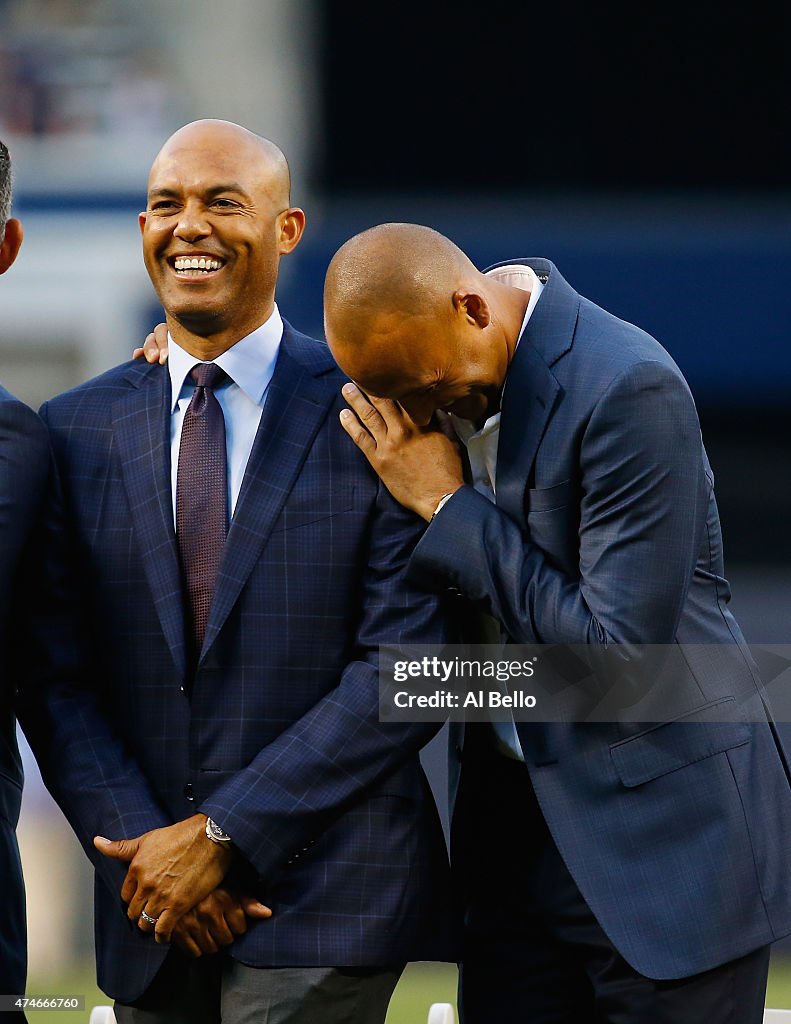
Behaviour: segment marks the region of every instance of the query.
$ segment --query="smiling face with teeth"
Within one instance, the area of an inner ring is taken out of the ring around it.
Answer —
[[[219,121],[199,121],[182,128],[169,139],[154,162],[149,178],[147,208],[139,217],[146,266],[166,313],[168,327],[176,341],[201,360],[214,358],[259,326],[271,315],[280,257],[296,248],[304,227],[304,212],[289,206],[289,179],[286,161],[278,147],[236,125]]]

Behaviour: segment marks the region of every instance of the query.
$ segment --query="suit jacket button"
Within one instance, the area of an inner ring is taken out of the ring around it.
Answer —
[[[193,786],[190,782],[184,785],[183,793],[185,798],[189,801],[194,801],[194,793]]]

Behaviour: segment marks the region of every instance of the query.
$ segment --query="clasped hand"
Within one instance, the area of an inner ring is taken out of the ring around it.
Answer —
[[[199,814],[167,827],[153,830],[136,838],[113,841],[100,836],[94,839],[95,848],[106,857],[128,863],[129,867],[121,891],[121,897],[128,906],[128,916],[143,932],[153,932],[156,943],[174,942],[192,957],[215,952],[246,931],[246,917],[264,919],[271,916],[271,910],[252,897],[241,896],[222,886],[231,865],[233,854],[226,846],[213,843],[205,836],[205,815]]]

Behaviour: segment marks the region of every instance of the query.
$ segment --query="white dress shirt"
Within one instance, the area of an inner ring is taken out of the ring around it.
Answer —
[[[233,516],[249,458],[259,425],[282,339],[283,323],[276,304],[268,320],[213,361],[225,371],[230,379],[215,391],[225,419],[227,466],[229,521]],[[171,478],[174,524],[176,515],[176,493],[179,449],[184,415],[196,388],[188,376],[194,366],[201,362],[182,348],[169,336],[169,352],[168,363],[173,401],[171,409]]]
[[[478,431],[472,422],[451,415],[451,420],[455,431],[467,450],[474,488],[494,503],[496,496],[496,469],[501,415],[499,411],[487,419]],[[530,298],[517,341],[518,345],[538,301],[544,286],[529,266],[511,265],[494,269],[487,275],[494,277],[500,282],[530,292]],[[524,760],[513,718],[509,721],[492,722],[496,738],[496,744],[501,753],[516,760]]]

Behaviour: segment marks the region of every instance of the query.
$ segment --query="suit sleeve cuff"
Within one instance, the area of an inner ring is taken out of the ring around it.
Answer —
[[[291,852],[272,839],[261,826],[259,820],[252,820],[252,816],[242,810],[232,811],[221,801],[215,801],[211,796],[197,809],[217,823],[230,838],[232,847],[254,870],[261,878],[267,878],[274,871],[286,864]]]
[[[408,564],[407,577],[409,582],[431,592],[464,592],[465,575],[469,572],[470,555],[477,546],[472,538],[479,533],[488,517],[496,512],[496,507],[486,498],[469,485],[464,485],[453,494],[429,523],[415,548]]]

